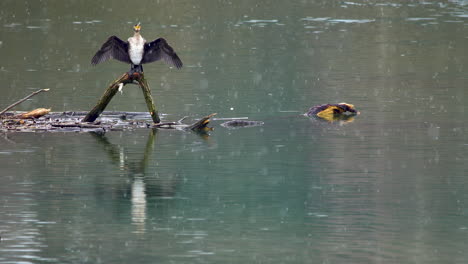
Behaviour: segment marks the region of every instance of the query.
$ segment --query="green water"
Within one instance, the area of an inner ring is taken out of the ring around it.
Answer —
[[[177,120],[186,115],[193,119],[216,112],[218,118],[247,117],[265,122],[264,126],[238,129],[223,128],[221,119],[213,121],[214,131],[204,135],[179,131],[141,129],[103,133],[0,133],[0,264],[9,263],[465,263],[468,256],[468,147],[465,87],[468,63],[468,2],[374,1],[140,1],[5,1],[0,2],[0,109],[37,89],[50,88],[50,92],[36,96],[16,108],[20,110],[49,106],[53,111],[90,110],[109,83],[130,67],[115,60],[92,67],[89,60],[108,36],[114,34],[124,39],[131,35],[131,25],[142,22],[142,34],[148,41],[162,36],[174,47],[185,64],[179,71],[161,62],[145,65],[145,73],[164,120]],[[300,116],[312,105],[344,102],[353,103],[361,113],[353,122],[326,123]],[[146,111],[143,96],[137,86],[126,86],[122,95],[118,94],[107,109],[122,111]]]

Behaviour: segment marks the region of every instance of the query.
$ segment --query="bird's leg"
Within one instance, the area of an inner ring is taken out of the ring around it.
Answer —
[[[134,70],[134,66],[135,65],[131,64],[131,69],[127,72],[128,76],[132,76],[135,71]]]
[[[143,68],[141,64],[139,65],[137,65],[131,64],[131,68],[129,72],[128,73],[129,76],[131,76],[135,74],[137,74],[138,75],[143,73]]]

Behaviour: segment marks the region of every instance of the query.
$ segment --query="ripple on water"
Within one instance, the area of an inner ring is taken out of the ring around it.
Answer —
[[[4,27],[8,27],[11,28],[23,25],[20,23],[11,23],[9,24],[4,24]]]
[[[216,254],[214,252],[210,252],[199,250],[191,250],[187,252],[190,254],[205,255],[212,255]]]
[[[264,27],[271,24],[278,25],[285,25],[279,23],[279,20],[275,19],[251,19],[249,20],[241,21],[235,24],[234,26],[239,26],[245,24],[247,24],[251,26],[262,27]]]
[[[375,19],[332,19],[328,21],[332,23],[354,23],[358,24],[365,23],[375,22]]]
[[[382,6],[397,7],[401,7],[402,5],[403,4],[393,3],[376,3],[375,6]]]
[[[275,19],[271,20],[263,20],[254,19],[245,21],[243,22],[247,23],[276,23],[279,21]]]
[[[413,17],[409,18],[406,18],[407,21],[422,21],[435,20],[435,18],[431,18],[419,17]]]
[[[103,21],[99,20],[90,20],[86,21],[74,21],[71,23],[79,25],[80,24],[91,24],[100,23]]]
[[[44,29],[48,27],[45,26],[26,26],[27,29]]]
[[[10,155],[14,153],[32,153],[36,151],[33,149],[18,149],[16,150],[6,150],[0,151],[0,155]]]
[[[184,231],[182,232],[177,233],[174,235],[179,236],[192,236],[197,237],[208,236],[208,233],[204,231],[194,231],[192,232]]]
[[[327,17],[304,17],[306,18],[302,18],[301,21],[320,22],[325,22],[337,24],[338,23],[357,24],[368,23],[375,22],[375,19],[342,19]]]
[[[188,218],[185,220],[190,221],[204,221],[207,219],[205,218]]]
[[[319,213],[313,212],[308,213],[309,216],[313,216],[319,218],[325,218],[329,216],[326,214]]]
[[[311,17],[308,17],[300,19],[303,21],[318,21],[318,22],[322,21],[326,21],[332,18],[328,17],[316,17],[318,18]]]
[[[343,4],[347,5],[362,6],[365,4],[353,2],[344,2]]]

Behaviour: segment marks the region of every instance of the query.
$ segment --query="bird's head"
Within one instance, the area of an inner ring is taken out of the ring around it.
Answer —
[[[134,25],[133,29],[134,29],[135,32],[140,32],[141,28],[140,21],[138,24]]]

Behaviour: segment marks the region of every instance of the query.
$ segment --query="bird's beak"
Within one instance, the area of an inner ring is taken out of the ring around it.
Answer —
[[[135,31],[140,31],[141,30],[141,26],[140,23],[139,23],[135,25],[134,28]]]

